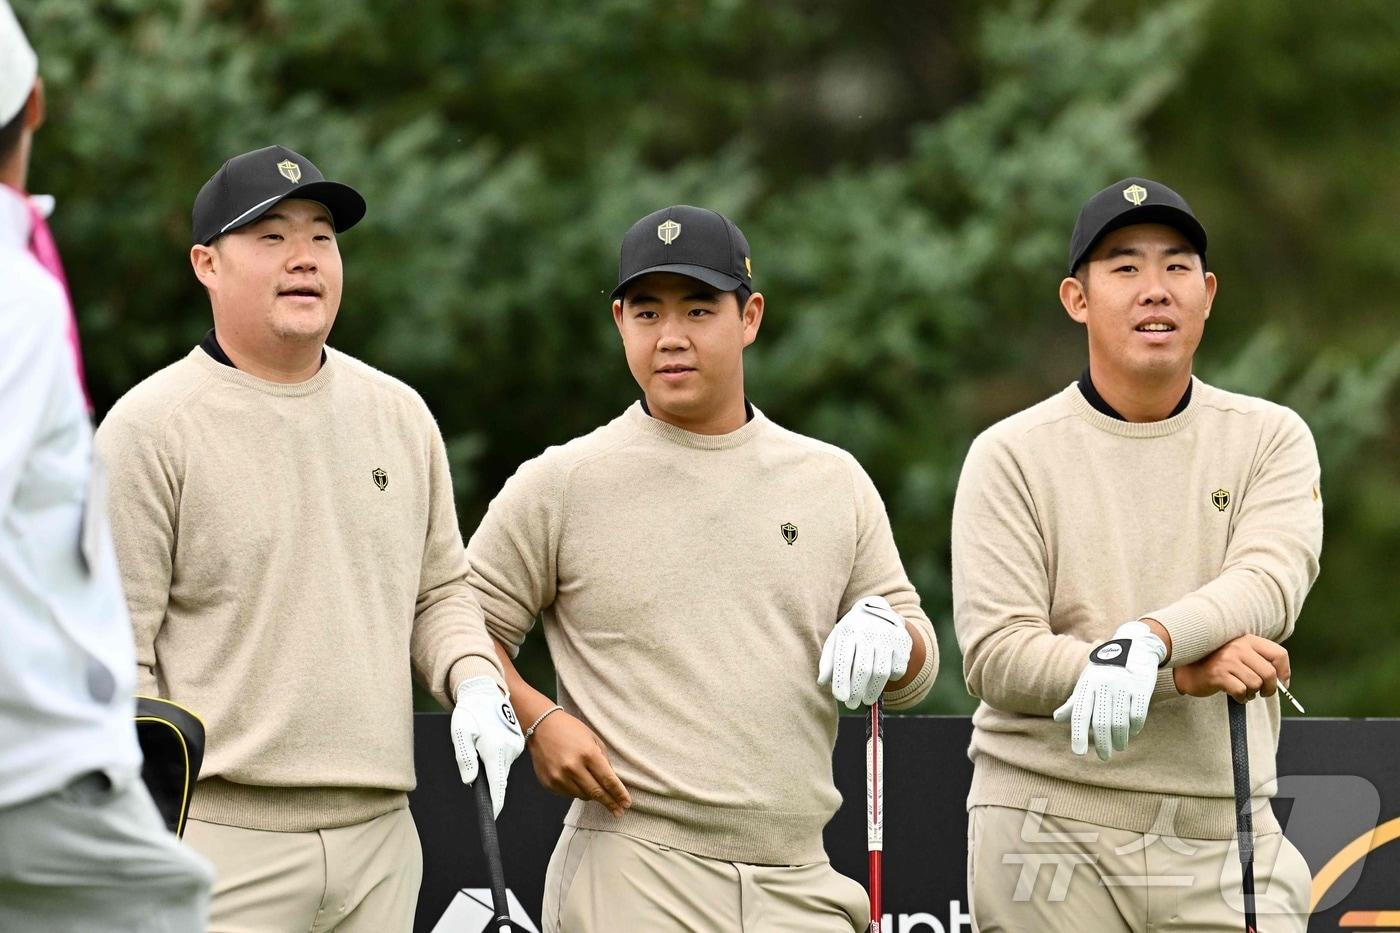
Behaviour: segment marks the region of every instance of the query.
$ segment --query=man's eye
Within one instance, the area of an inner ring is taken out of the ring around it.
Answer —
[[[656,311],[645,310],[637,312],[637,318],[647,320],[654,319],[656,316]]]
[[[1129,273],[1137,271],[1137,267],[1132,265],[1123,265],[1111,270],[1114,272],[1127,272]]]
[[[263,234],[262,239],[269,240],[281,240],[282,236],[279,234],[273,233]]]
[[[701,316],[710,314],[712,310],[705,308],[694,308],[690,310],[689,314],[693,316]]]

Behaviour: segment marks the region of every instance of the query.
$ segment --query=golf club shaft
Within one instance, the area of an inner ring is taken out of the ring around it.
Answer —
[[[1236,817],[1237,838],[1242,872],[1242,893],[1245,916],[1245,933],[1257,933],[1255,910],[1253,867],[1252,789],[1250,780],[1246,706],[1231,697],[1227,696]]]
[[[869,869],[869,889],[871,913],[870,933],[881,933],[883,917],[883,839],[884,805],[883,795],[884,777],[882,711],[881,704],[878,699],[869,709],[868,737],[866,752],[867,801],[867,834]]]

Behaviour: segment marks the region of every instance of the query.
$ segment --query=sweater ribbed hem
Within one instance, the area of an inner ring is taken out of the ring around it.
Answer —
[[[278,787],[240,784],[215,777],[199,780],[191,799],[189,817],[207,822],[250,829],[283,832],[307,832],[357,824],[408,806],[406,792],[379,788],[330,787]]]
[[[1214,631],[1208,619],[1192,608],[1179,606],[1178,608],[1164,608],[1147,613],[1144,617],[1156,620],[1167,630],[1172,640],[1172,655],[1167,664],[1173,667],[1189,664],[1199,660],[1220,646],[1219,636]]]
[[[593,802],[575,801],[565,818],[566,825],[589,830],[619,832],[701,856],[747,864],[770,865],[801,865],[828,861],[822,842],[822,829],[832,814],[826,811],[776,811],[753,808],[723,808],[672,799],[632,790],[633,806],[617,819],[602,806]]]
[[[1177,690],[1175,682],[1174,669],[1170,667],[1162,667],[1159,671],[1151,699],[1152,704],[1179,697],[1183,695]]]
[[[1233,838],[1236,830],[1233,798],[1174,795],[1109,788],[1077,783],[1028,771],[984,755],[977,757],[967,806],[992,805],[1040,812],[1131,832],[1173,834],[1176,838],[1224,840]],[[1281,831],[1267,797],[1254,797],[1254,830],[1261,834]]]
[[[924,643],[925,655],[923,664],[914,678],[903,687],[895,691],[886,691],[882,696],[882,701],[886,707],[892,710],[901,710],[913,706],[923,699],[931,689],[933,680],[936,674],[936,664],[937,660],[936,645],[930,645],[930,640],[922,625],[916,625],[915,627]]]

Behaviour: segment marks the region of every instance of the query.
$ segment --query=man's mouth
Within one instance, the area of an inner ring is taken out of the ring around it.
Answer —
[[[1144,322],[1135,328],[1136,331],[1144,333],[1163,333],[1172,332],[1176,329],[1174,325],[1168,322]]]
[[[312,287],[295,287],[293,288],[283,289],[278,292],[279,297],[293,297],[316,298],[322,297],[320,290]]]
[[[657,369],[656,372],[660,374],[680,374],[694,371],[693,367],[677,365],[667,365]]]

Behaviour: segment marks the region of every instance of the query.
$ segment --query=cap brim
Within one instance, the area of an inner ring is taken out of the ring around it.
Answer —
[[[623,281],[613,290],[611,298],[615,300],[621,297],[627,287],[638,279],[651,273],[668,272],[683,275],[696,279],[723,292],[734,291],[747,284],[743,280],[707,267],[690,264],[662,264],[638,271]]]
[[[247,213],[206,241],[205,246],[219,236],[229,233],[255,222],[284,200],[307,200],[323,205],[331,215],[333,227],[337,233],[342,233],[357,224],[366,213],[366,204],[362,196],[353,188],[342,183],[323,180],[309,183],[291,189],[280,197],[270,200]]]
[[[1207,240],[1204,229],[1197,219],[1189,213],[1171,205],[1152,204],[1138,207],[1119,214],[1104,225],[1070,265],[1070,275],[1085,261],[1106,235],[1124,227],[1140,224],[1160,223],[1180,231],[1196,249],[1201,256],[1205,257]]]

